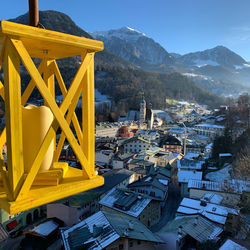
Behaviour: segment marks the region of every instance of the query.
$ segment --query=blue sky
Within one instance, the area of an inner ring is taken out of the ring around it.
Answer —
[[[174,52],[182,54],[203,50],[214,47],[222,44],[240,55],[249,62],[250,60],[250,0],[125,0],[93,0],[89,1],[79,0],[40,0],[39,5],[40,10],[47,10],[51,9],[63,12],[69,15],[77,25],[89,32],[119,28],[123,26],[128,26],[138,30],[144,33],[158,42],[169,52]],[[0,19],[7,19],[16,17],[28,11],[28,0],[3,0],[1,6]]]

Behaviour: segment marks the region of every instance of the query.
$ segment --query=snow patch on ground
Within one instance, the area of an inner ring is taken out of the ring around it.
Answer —
[[[182,75],[183,75],[190,78],[199,78],[205,80],[212,80],[211,77],[208,77],[203,75],[192,73],[182,73]]]
[[[95,106],[98,105],[102,104],[107,103],[111,105],[111,101],[108,96],[101,94],[96,88],[95,90]],[[77,104],[77,107],[82,107],[82,95],[81,95]],[[56,96],[56,100],[59,101],[63,101],[64,98],[63,95],[58,95],[60,96]]]
[[[194,61],[195,65],[195,66],[200,67],[207,66],[205,65],[219,66],[219,65],[216,61],[210,60],[205,60],[197,59]]]
[[[234,65],[235,69],[238,70],[239,69],[250,68],[250,64],[244,64],[242,65]]]

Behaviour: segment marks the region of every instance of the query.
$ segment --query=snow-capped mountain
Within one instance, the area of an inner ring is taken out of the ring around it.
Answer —
[[[211,49],[186,54],[181,56],[178,55],[176,59],[186,66],[182,68],[182,74],[191,79],[198,85],[211,91],[217,94],[225,96],[232,95],[237,95],[242,92],[250,90],[250,65],[240,56],[227,48],[223,46],[218,46]]]
[[[209,49],[202,51],[191,53],[186,54],[178,58],[181,62],[187,65],[192,66],[202,67],[207,65],[216,66],[222,66],[234,69],[244,68],[249,66],[250,67],[244,59],[232,51],[227,48],[223,46],[217,46],[217,47],[210,49]]]
[[[176,60],[173,56],[168,53],[160,44],[156,43],[153,39],[149,38],[143,33],[129,27],[124,27],[114,30],[102,31],[98,31],[90,34],[96,39],[104,41],[105,48],[112,52],[112,53],[125,59],[133,63],[138,66],[143,67],[147,65],[155,65],[164,64],[171,65],[175,64]]]

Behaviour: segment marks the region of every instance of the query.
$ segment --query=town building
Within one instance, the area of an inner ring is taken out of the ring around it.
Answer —
[[[135,154],[131,153],[122,153],[121,151],[117,151],[113,156],[110,164],[111,165],[113,169],[119,169],[124,168],[127,162],[134,157]]]
[[[136,180],[134,172],[130,171],[126,169],[114,169],[116,170],[111,170],[103,174],[104,180],[104,185],[100,187],[81,193],[53,203],[47,204],[47,218],[51,218],[55,217],[63,221],[67,226],[71,226],[77,223],[81,220],[99,211],[100,209],[99,204],[99,200],[107,193],[113,188],[117,187],[118,188],[125,188],[129,184]]]
[[[214,136],[222,136],[224,132],[225,127],[220,125],[209,124],[205,124],[201,123],[194,126],[194,132],[195,130],[197,134],[200,135],[206,136],[212,139],[216,137]]]
[[[128,170],[129,170],[133,171],[135,175],[135,179],[138,179],[144,177],[148,175],[153,171],[154,171],[155,167],[156,167],[156,163],[151,161],[145,160],[140,158],[136,158],[128,161],[127,166]]]
[[[185,155],[184,158],[180,160],[177,160],[177,166],[178,170],[201,170],[202,168],[202,164],[205,162],[196,160],[185,159]],[[190,152],[189,155],[191,154]]]
[[[146,196],[140,193],[132,192],[131,190],[119,189],[114,188],[104,196],[99,202],[101,206],[101,210],[104,211],[121,214],[125,214],[133,217],[137,219],[141,222],[148,227],[150,227],[159,222],[161,215],[160,201],[153,199],[149,196]]]
[[[109,171],[102,175],[104,178],[104,185],[101,186],[94,189],[91,190],[98,193],[99,193],[100,197],[102,197],[113,188],[125,188],[131,183],[137,180],[137,176],[136,176],[135,172],[122,168],[124,169],[114,169]]]
[[[177,250],[184,249],[197,249],[200,245],[202,243],[206,241],[211,240],[215,242],[218,242],[223,232],[223,229],[214,223],[199,215],[194,215],[190,216],[178,216],[173,220],[169,222],[162,228],[158,234],[162,239],[166,242],[165,249]]]
[[[20,244],[20,248],[23,249],[47,249],[52,246],[53,243],[58,240],[59,236],[59,227],[60,227],[64,226],[63,222],[55,218],[51,219],[48,219],[42,222],[25,232],[24,236],[25,236],[22,240]]]
[[[196,215],[200,215],[213,222],[223,227],[224,230],[232,235],[233,235],[239,231],[240,227],[240,223],[241,223],[239,210],[220,205],[212,203],[210,203],[203,199],[202,200],[198,200],[187,198],[183,198],[177,210],[176,216],[177,215],[178,216],[182,215],[183,216]]]
[[[99,150],[101,151],[96,151],[95,154],[95,164],[104,165],[108,165],[110,162],[113,154],[113,150]]]
[[[45,216],[42,207],[37,207],[17,214],[11,215],[4,210],[2,209],[0,209],[0,222],[8,233],[10,235],[14,234],[19,230],[24,227],[31,224],[36,221],[41,217]]]
[[[178,156],[174,155],[174,153],[170,152],[162,151],[162,150],[160,151],[153,156],[156,158],[156,162],[157,166],[163,167],[167,167],[165,166],[170,165],[169,167],[172,168],[170,167],[175,167],[176,165],[176,164],[179,154],[177,153]]]
[[[136,219],[132,217],[121,214],[117,214],[111,213],[104,211],[99,211],[99,212],[80,222],[72,227],[61,231],[61,235],[63,244],[65,250],[76,249],[95,249],[99,250],[104,249],[108,250],[115,249],[148,250],[154,249],[155,244],[156,245],[164,243],[160,238],[149,230],[146,226]]]
[[[179,153],[182,153],[182,145],[181,141],[176,138],[176,137],[172,135],[168,135],[162,139],[160,144],[162,148],[165,148],[163,149],[167,152]]]
[[[194,122],[198,122],[200,119],[200,115],[194,110],[190,110],[192,111],[188,113],[183,116],[183,122],[193,123]]]
[[[241,201],[242,194],[244,190],[249,192],[248,186],[248,182],[240,181],[242,180],[237,180],[217,182],[190,179],[188,183],[189,197],[195,199],[199,199],[203,197],[206,193],[212,193],[217,194],[223,197],[222,204],[235,207],[239,205]]]
[[[124,152],[137,153],[138,153],[143,150],[147,150],[151,148],[152,148],[152,143],[150,141],[146,140],[139,136],[138,137],[134,137],[127,140],[123,142],[123,148]]]
[[[181,196],[184,197],[189,197],[189,195],[188,184],[189,180],[202,180],[202,173],[201,171],[191,170],[179,170],[177,176],[178,174],[178,182],[180,186],[181,190]]]
[[[173,121],[172,117],[165,111],[163,110],[152,110],[153,114],[155,118],[159,118],[165,122],[166,123],[172,123]]]
[[[187,132],[185,128],[183,127],[175,126],[170,129],[168,131],[169,134],[181,140],[184,140],[186,137]]]
[[[137,134],[141,137],[139,138],[143,138],[145,140],[156,143],[157,145],[159,142],[160,136],[158,132],[159,131],[147,130],[141,129],[139,133]]]
[[[153,199],[156,199],[161,201],[162,206],[164,205],[166,200],[168,196],[168,187],[170,179],[168,175],[164,174],[166,173],[160,169],[159,171],[155,173],[140,179],[128,185],[128,188],[135,192],[145,194],[149,196]]]
[[[57,218],[64,222],[65,226],[71,226],[77,223],[81,220],[88,217],[93,214],[99,211],[99,201],[100,197],[99,193],[98,193],[91,190],[72,196],[71,196],[65,199],[52,203],[46,205],[47,209],[47,218]]]
[[[134,136],[135,134],[136,133],[132,130],[134,129],[129,126],[123,126],[119,128],[117,132],[117,137],[124,138],[130,138]]]

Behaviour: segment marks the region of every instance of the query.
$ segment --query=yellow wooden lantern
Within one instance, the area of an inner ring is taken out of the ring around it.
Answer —
[[[5,103],[6,126],[0,136],[0,148],[7,142],[7,168],[4,163],[2,153],[0,155],[0,170],[1,174],[0,183],[0,207],[12,214],[16,213],[69,196],[104,184],[103,178],[95,174],[94,161],[94,53],[103,50],[103,43],[98,41],[14,23],[6,21],[1,21],[0,40],[0,68],[3,61],[4,77],[4,84],[0,82],[0,94]],[[82,60],[78,70],[69,88],[66,88],[55,59],[58,59],[80,55]],[[69,142],[82,167],[81,170],[70,167],[65,162],[58,162],[65,139]],[[35,86],[39,90],[44,100],[45,106],[39,111],[34,107],[24,107]],[[20,60],[30,74],[31,80],[25,90],[21,91]],[[55,102],[55,77],[64,98],[59,108]],[[82,93],[82,127],[79,123],[75,111],[78,100]],[[59,126],[62,130],[59,142],[55,144],[55,136]],[[40,58],[41,62],[38,69],[31,58]],[[33,139],[37,149],[32,149],[31,142],[29,134]],[[34,132],[31,125],[41,128]],[[76,137],[70,127],[72,122],[75,131]],[[38,121],[43,115],[42,123]]]

